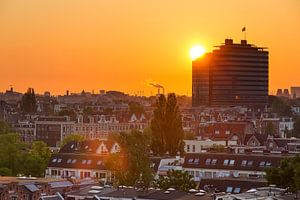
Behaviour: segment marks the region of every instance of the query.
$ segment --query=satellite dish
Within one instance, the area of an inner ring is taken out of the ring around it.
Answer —
[[[238,178],[239,176],[239,172],[235,171],[234,173],[233,171],[233,177]]]

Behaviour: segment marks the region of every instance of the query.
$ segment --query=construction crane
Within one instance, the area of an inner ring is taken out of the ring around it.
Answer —
[[[157,92],[158,96],[160,93],[160,89],[162,89],[162,94],[164,94],[164,87],[162,85],[155,83],[149,83],[150,85],[158,89],[158,94]]]

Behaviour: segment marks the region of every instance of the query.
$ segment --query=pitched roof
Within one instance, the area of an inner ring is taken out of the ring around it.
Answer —
[[[89,154],[65,154],[59,153],[57,154],[53,154],[50,159],[48,166],[48,167],[63,168],[86,169],[105,170],[104,163],[106,156],[101,155]]]
[[[197,154],[186,154],[185,161],[183,165],[184,168],[191,168],[214,169],[220,169],[235,170],[258,171],[264,171],[266,167],[275,167],[279,166],[280,162],[284,157],[280,155],[276,155],[268,154],[270,155],[258,154],[240,154],[218,153],[201,153]]]

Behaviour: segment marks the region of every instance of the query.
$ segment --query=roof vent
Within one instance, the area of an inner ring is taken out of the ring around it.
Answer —
[[[225,39],[225,45],[232,45],[233,44],[233,40],[231,39]]]
[[[241,45],[247,45],[247,40],[241,40]]]

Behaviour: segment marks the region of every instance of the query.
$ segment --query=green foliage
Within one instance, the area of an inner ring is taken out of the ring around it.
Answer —
[[[156,102],[156,108],[154,111],[154,117],[151,122],[152,138],[151,148],[154,154],[159,154],[161,155],[167,152],[171,155],[175,155],[179,152],[183,153],[183,149],[184,145],[183,140],[183,135],[184,137],[182,126],[181,117],[177,103],[176,97],[174,93],[169,94],[167,100],[164,95],[160,95]]]
[[[266,178],[270,184],[274,184],[280,187],[285,188],[289,188],[290,192],[295,192],[299,190],[300,188],[300,158],[298,154],[296,157],[292,158],[286,158],[281,161],[279,168],[274,168],[274,167],[266,169]]]
[[[9,125],[6,121],[2,120],[0,120],[0,134],[6,134],[11,130]]]
[[[274,99],[271,105],[271,111],[276,113],[280,116],[290,116],[290,117],[292,116],[292,112],[291,108],[286,101],[282,99],[277,97],[277,98]]]
[[[83,111],[84,116],[85,115],[90,115],[94,113],[92,112],[94,112],[92,107],[85,107]]]
[[[49,160],[50,156],[50,152],[45,143],[41,142],[34,142],[30,148],[25,143],[21,142],[18,134],[13,134],[9,133],[5,135],[0,135],[0,168],[3,174],[16,176],[18,174],[22,174],[34,176],[39,176],[37,177],[43,176]]]
[[[76,115],[75,111],[71,109],[65,109],[61,110],[58,114],[60,116],[64,116],[75,117]]]
[[[144,108],[140,103],[136,102],[130,102],[129,105],[129,109],[130,113],[139,114],[143,113],[144,112]]]
[[[213,144],[213,145],[210,149],[210,151],[217,152],[226,152],[226,149],[224,145],[220,144],[219,145],[217,144]]]
[[[61,148],[62,147],[69,142],[74,141],[80,142],[85,140],[85,137],[83,135],[79,134],[71,134],[67,136],[63,139],[63,140],[61,144]]]
[[[192,132],[185,132],[184,135],[184,139],[187,140],[195,140],[196,138],[195,134]]]
[[[300,117],[299,117],[295,119],[293,127],[293,136],[299,138],[300,138]]]
[[[21,108],[24,113],[31,114],[36,112],[37,107],[36,103],[36,99],[35,95],[34,90],[33,88],[28,88],[27,92],[23,95],[21,103]]]
[[[188,172],[187,171],[171,170],[167,172],[167,176],[160,176],[158,180],[157,180],[155,184],[160,188],[164,190],[166,190],[171,187],[181,191],[185,191],[186,192],[190,189],[192,189],[196,187],[196,185],[194,181],[192,180],[192,176],[188,174]]]
[[[4,167],[5,168],[0,168],[0,176],[12,176],[12,170],[8,168]]]
[[[272,136],[275,134],[275,130],[274,126],[272,122],[267,122],[264,132],[266,134]]]
[[[134,185],[140,179],[147,188],[152,180],[152,172],[150,166],[150,161],[148,156],[149,150],[150,152],[149,145],[149,139],[142,133],[133,129],[130,133],[121,133],[118,138],[118,141],[121,147],[122,153],[121,155],[117,154],[113,155],[106,161],[106,167],[114,171],[118,184],[125,185]]]
[[[112,172],[114,180],[114,184],[115,186],[122,185],[126,185],[126,172],[128,169],[127,158],[119,153],[112,153],[114,154],[110,154],[107,159],[106,159],[104,164],[107,169]]]

